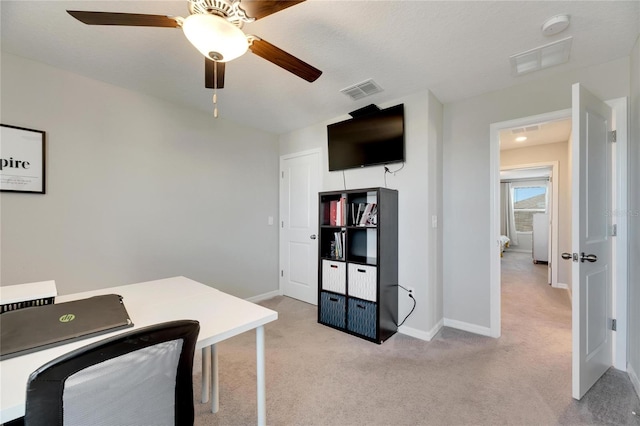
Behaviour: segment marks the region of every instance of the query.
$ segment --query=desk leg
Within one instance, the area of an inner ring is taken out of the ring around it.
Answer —
[[[266,397],[265,374],[265,350],[264,345],[265,341],[264,334],[264,326],[260,326],[256,328],[256,349],[257,381],[257,398],[258,420],[258,426],[262,426],[266,425]]]
[[[209,400],[209,396],[211,381],[211,346],[206,347],[202,348],[202,356],[201,389],[202,396],[201,399],[202,403],[207,403]]]
[[[218,364],[218,356],[217,345],[213,344],[211,347],[211,374],[212,390],[211,394],[212,398],[212,413],[217,413],[219,409],[219,387]]]

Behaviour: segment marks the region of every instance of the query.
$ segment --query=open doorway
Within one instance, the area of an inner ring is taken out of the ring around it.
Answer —
[[[569,233],[568,245],[570,248],[570,223],[566,223],[565,217],[552,211],[560,208],[560,202],[557,198],[562,191],[560,184],[570,189],[570,175],[569,148],[571,109],[569,109],[492,124],[490,128],[491,138],[491,184],[490,193],[492,210],[491,235],[501,236],[500,191],[500,170],[533,169],[544,167],[551,167],[550,182],[546,195],[549,204],[546,209],[551,209],[552,217],[549,221],[550,247],[547,263],[544,267],[546,283],[555,283],[554,287],[546,285],[552,289],[570,284],[570,272],[565,276],[557,274],[563,266],[559,266],[560,254],[565,247],[561,244],[559,228],[563,226]],[[495,251],[491,258],[490,271],[491,289],[490,293],[491,305],[491,336],[498,337],[502,334],[501,284],[501,266],[503,257]],[[548,127],[555,127],[559,121],[564,121],[564,136],[550,136],[545,132]],[[565,212],[570,222],[570,198]],[[522,136],[526,137],[526,144],[522,143]],[[534,259],[528,255],[532,266]],[[551,275],[546,268],[550,265]],[[502,243],[498,241],[499,252]],[[554,157],[559,153],[562,158]]]
[[[547,281],[552,287],[570,289],[571,279],[571,265],[566,262],[561,262],[560,253],[571,250],[571,163],[570,159],[571,119],[566,113],[562,112],[553,117],[524,125],[505,128],[499,131],[500,151],[500,233],[509,238],[511,251],[529,254],[532,262],[546,265]]]
[[[528,254],[528,260],[536,264],[544,264],[546,268],[546,283],[558,288],[556,265],[552,260],[557,248],[558,231],[556,226],[558,215],[557,177],[554,180],[554,171],[557,176],[558,161],[547,164],[529,165],[524,167],[502,168],[500,174],[500,225],[501,241],[504,241],[501,257],[505,257],[503,252]]]

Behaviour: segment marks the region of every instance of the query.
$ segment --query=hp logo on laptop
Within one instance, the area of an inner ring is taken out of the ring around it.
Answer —
[[[63,314],[59,319],[60,322],[65,323],[72,321],[75,319],[75,315],[73,314]]]

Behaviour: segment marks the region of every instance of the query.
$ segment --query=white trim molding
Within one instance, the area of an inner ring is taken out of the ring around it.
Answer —
[[[612,289],[615,300],[612,310],[613,317],[617,319],[617,330],[613,335],[613,366],[620,370],[625,371],[627,367],[628,310],[627,304],[629,280],[628,275],[628,143],[628,98],[624,97],[604,102],[613,109],[613,124],[616,131],[616,142],[613,146],[613,156],[614,160],[613,171],[613,211],[609,212],[613,217],[613,221],[617,227],[617,235],[614,239],[612,258],[616,261],[612,271]]]
[[[266,300],[270,299],[277,296],[281,296],[283,295],[281,291],[279,290],[275,290],[270,292],[259,295],[253,296],[245,299],[245,300],[253,303],[257,303]]]
[[[439,331],[443,328],[444,324],[444,320],[442,318],[432,329],[426,332],[425,331],[406,326],[401,326],[398,328],[398,332],[405,335],[419,339],[427,341],[431,341]]]
[[[492,328],[480,326],[475,324],[468,323],[461,321],[448,319],[444,318],[444,326],[453,328],[472,333],[485,336],[492,337],[500,337],[498,336],[494,336]]]

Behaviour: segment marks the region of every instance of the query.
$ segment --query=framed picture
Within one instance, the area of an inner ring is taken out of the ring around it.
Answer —
[[[0,124],[0,191],[35,193],[45,194],[45,132],[36,130]]]

